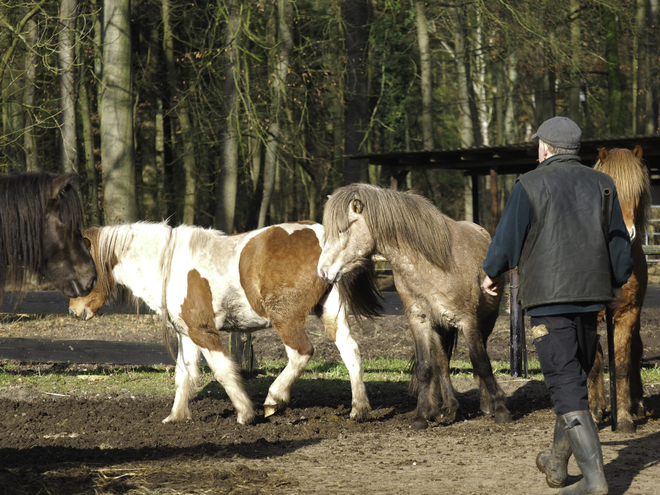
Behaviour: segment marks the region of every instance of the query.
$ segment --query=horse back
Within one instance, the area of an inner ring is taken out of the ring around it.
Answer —
[[[277,225],[265,229],[252,237],[245,245],[240,254],[239,265],[240,283],[251,306],[258,315],[274,322],[292,317],[294,312],[299,318],[305,317],[319,301],[329,287],[317,276],[317,264],[322,250],[319,235],[322,237],[322,231],[312,228],[314,224],[298,223]]]

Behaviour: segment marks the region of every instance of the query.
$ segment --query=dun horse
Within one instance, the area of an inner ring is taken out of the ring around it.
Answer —
[[[79,198],[72,184],[73,174],[61,175],[42,172],[18,174],[0,177],[0,303],[7,285],[20,293],[24,291],[27,280],[34,275],[40,275],[69,298],[87,295],[92,289],[96,280],[95,266],[80,232],[83,217]]]
[[[599,159],[594,168],[611,176],[614,180],[625,223],[632,241],[633,273],[623,288],[623,298],[613,314],[617,401],[617,418],[618,430],[624,432],[635,432],[633,417],[643,417],[645,413],[643,402],[643,387],[640,370],[642,354],[642,343],[640,335],[640,316],[648,282],[647,266],[642,244],[648,221],[651,202],[651,193],[650,180],[647,168],[642,162],[642,148],[638,146],[632,151],[625,149],[600,150]],[[599,345],[596,362],[590,374],[588,383],[590,408],[596,420],[601,422],[606,405],[604,393],[603,352]]]
[[[483,228],[471,222],[457,222],[443,215],[424,197],[363,184],[352,184],[336,190],[325,205],[323,223],[326,230],[326,240],[318,265],[319,276],[328,283],[339,283],[346,275],[362,269],[376,251],[388,260],[392,268],[395,285],[403,303],[413,335],[415,350],[418,403],[412,428],[425,428],[428,420],[442,416],[453,422],[459,413],[459,405],[450,378],[449,365],[458,330],[462,331],[467,342],[475,376],[481,392],[481,410],[487,414],[494,414],[497,423],[511,422],[511,415],[505,405],[505,397],[493,374],[485,345],[497,319],[501,295],[493,298],[481,290],[481,282],[485,276],[482,267],[491,238]]]
[[[289,363],[271,386],[264,404],[264,414],[268,417],[289,403],[292,386],[302,373],[315,350],[302,327],[307,316],[313,308],[334,341],[349,372],[353,397],[350,418],[363,421],[369,417],[370,407],[362,377],[362,366],[358,347],[351,335],[347,317],[347,303],[343,291],[354,291],[357,297],[365,293],[365,299],[352,299],[350,306],[364,314],[373,314],[377,306],[372,290],[360,291],[360,283],[373,284],[368,278],[353,279],[342,286],[330,286],[318,278],[316,269],[324,233],[321,224],[305,223],[282,224],[239,235],[227,236],[220,232],[187,226],[172,228],[163,223],[136,223],[127,225],[87,229],[84,233],[99,271],[99,282],[90,296],[70,300],[70,312],[83,320],[91,318],[107,300],[115,295],[118,286],[125,287],[163,317],[164,321],[175,328],[178,340],[178,354],[175,378],[176,394],[171,413],[163,422],[185,421],[191,418],[189,402],[199,377],[198,362],[201,351],[217,379],[225,389],[236,410],[238,423],[253,423],[255,414],[252,403],[243,388],[238,368],[223,344],[220,331],[252,331],[274,327],[286,348]]]

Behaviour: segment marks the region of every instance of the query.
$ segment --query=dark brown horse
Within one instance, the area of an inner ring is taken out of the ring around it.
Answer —
[[[648,278],[646,261],[642,246],[642,238],[647,227],[651,202],[651,191],[649,173],[642,161],[642,148],[638,146],[632,151],[625,149],[600,150],[599,159],[594,168],[611,176],[614,180],[625,223],[631,237],[633,261],[633,273],[623,288],[623,298],[613,314],[617,401],[617,430],[623,432],[634,432],[636,428],[632,417],[643,417],[645,413],[643,402],[643,388],[640,370],[642,354],[642,343],[640,335],[640,315],[646,291]],[[588,382],[590,409],[596,421],[601,421],[606,407],[604,391],[603,349],[599,346],[596,362],[590,374]]]
[[[0,177],[0,302],[7,286],[20,293],[24,291],[26,283],[31,276],[39,275],[68,297],[86,296],[93,288],[96,280],[96,270],[93,260],[81,235],[82,211],[80,200],[72,184],[74,176],[70,174],[60,175],[44,172],[18,174]]]
[[[471,222],[455,221],[443,215],[426,199],[418,195],[380,188],[366,184],[352,184],[334,191],[325,206],[323,222],[327,238],[318,263],[318,275],[328,283],[339,283],[343,277],[362,270],[377,251],[391,263],[395,285],[403,303],[413,335],[415,350],[418,403],[412,426],[416,429],[426,428],[428,420],[441,416],[452,422],[457,417],[459,406],[450,378],[449,365],[458,330],[465,336],[476,380],[480,388],[482,412],[494,415],[497,423],[511,422],[511,416],[505,404],[505,395],[494,377],[486,346],[498,315],[501,296],[490,296],[481,289],[481,282],[485,276],[482,266],[490,241],[490,236],[483,228]]]

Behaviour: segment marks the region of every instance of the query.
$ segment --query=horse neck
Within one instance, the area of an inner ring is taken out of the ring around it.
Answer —
[[[168,254],[168,248],[171,236],[171,230],[167,225],[160,229],[155,228],[161,224],[139,226],[134,229],[132,241],[123,253],[119,254],[118,263],[112,271],[117,284],[127,287],[134,295],[142,300],[155,310],[159,308],[161,303],[163,279],[162,268],[162,258]]]

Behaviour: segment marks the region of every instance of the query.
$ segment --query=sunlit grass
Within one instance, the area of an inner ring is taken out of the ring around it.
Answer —
[[[10,362],[0,366],[0,392],[12,389],[23,389],[55,395],[149,394],[154,395],[171,395],[174,391],[174,366],[91,366],[87,368],[68,367],[64,365],[38,364],[26,367]],[[363,361],[364,382],[408,382],[411,377],[411,364],[408,360],[381,358]],[[337,381],[349,381],[349,374],[343,362],[312,360],[302,376],[300,381],[311,382],[318,380]],[[253,377],[245,380],[247,393],[263,393],[287,365],[285,361],[264,360],[259,363]],[[452,360],[450,370],[453,377],[472,377],[472,367],[470,361]],[[208,367],[201,367],[200,388],[221,391]],[[645,384],[660,384],[660,367],[642,368],[642,379]],[[492,361],[493,372],[498,379],[510,379],[510,364],[506,361]],[[543,380],[539,363],[535,360],[528,360],[528,379]],[[605,377],[606,383],[609,378],[607,372]]]

